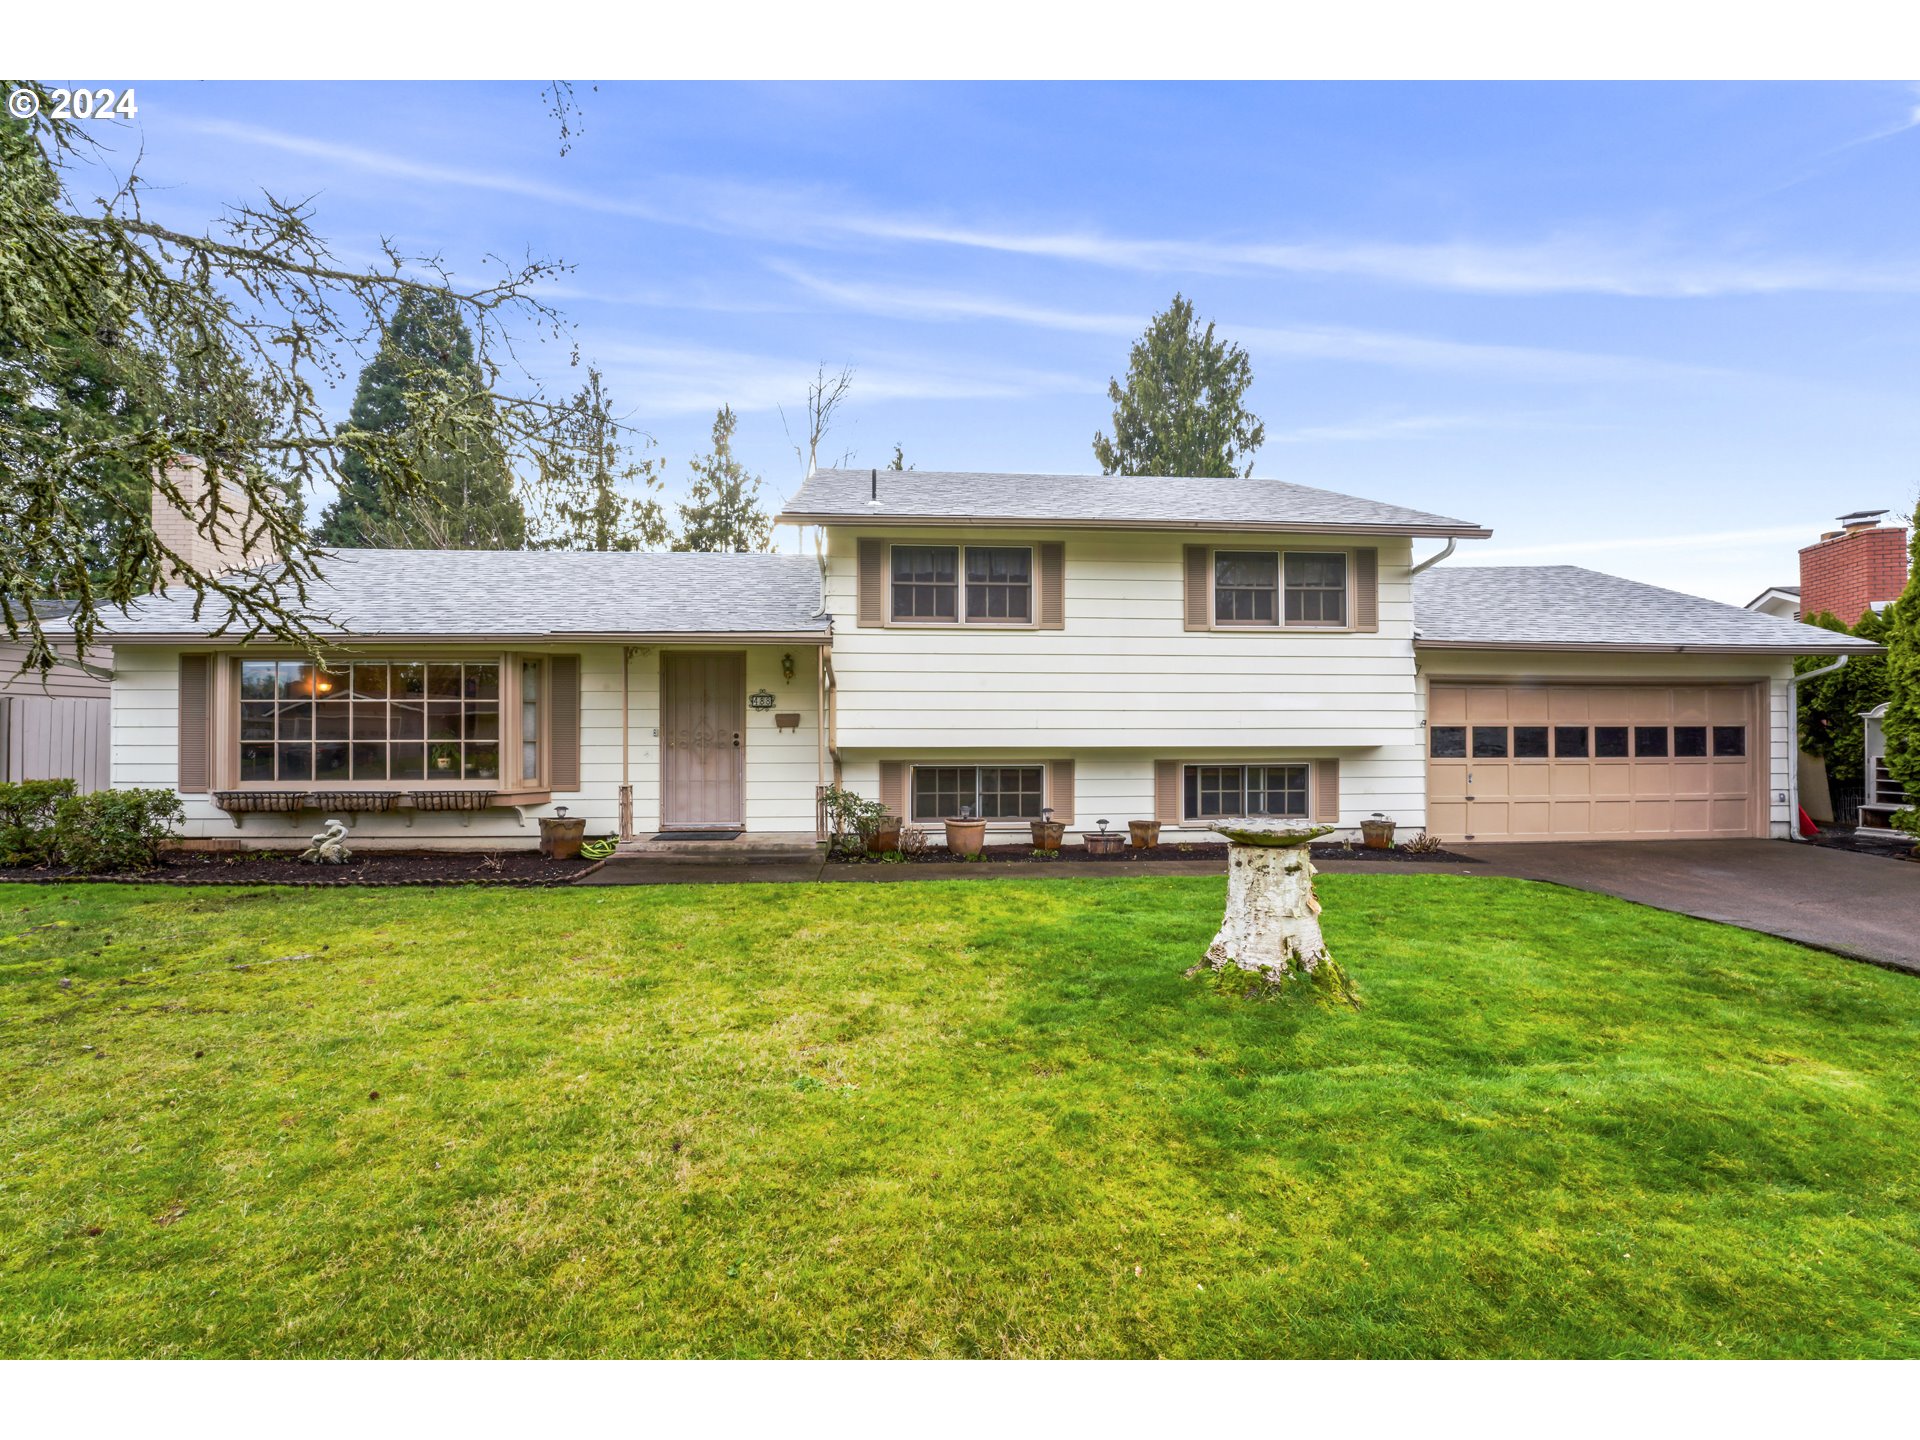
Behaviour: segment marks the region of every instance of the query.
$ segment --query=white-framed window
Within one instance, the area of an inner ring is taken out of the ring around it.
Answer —
[[[1034,624],[1034,552],[1032,546],[894,544],[890,548],[889,571],[890,585],[889,620],[899,624],[974,624],[1024,626]]]
[[[1045,806],[1045,766],[1040,764],[990,765],[915,765],[911,767],[908,791],[911,823],[934,823],[950,819],[1016,820],[1042,820]]]
[[[1275,551],[1219,549],[1213,552],[1213,623],[1220,627],[1258,627],[1345,628],[1349,623],[1350,556],[1345,551]]]
[[[1305,762],[1242,764],[1193,763],[1184,766],[1184,815],[1189,821],[1241,818],[1307,818],[1310,814],[1309,791],[1310,765]]]
[[[487,783],[538,786],[544,774],[544,661],[536,657],[483,657],[356,660],[325,668],[306,658],[239,658],[236,662],[236,779],[241,786],[302,784],[380,787]]]

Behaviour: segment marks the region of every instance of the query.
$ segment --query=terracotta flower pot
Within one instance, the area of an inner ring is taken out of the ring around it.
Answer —
[[[1365,847],[1370,849],[1383,850],[1392,848],[1396,822],[1389,820],[1380,821],[1366,820],[1360,823]]]
[[[960,857],[972,857],[980,854],[984,841],[985,820],[948,820],[944,822],[947,847],[951,853]]]
[[[867,853],[875,855],[883,855],[900,849],[900,823],[895,820],[885,823],[865,835],[864,840]]]
[[[1109,856],[1121,854],[1126,837],[1117,832],[1087,832],[1083,838],[1084,847],[1090,854],[1100,856]]]
[[[1159,842],[1161,822],[1134,820],[1129,822],[1130,843],[1134,848],[1145,849],[1156,848]]]
[[[1042,850],[1057,850],[1061,848],[1064,837],[1064,822],[1035,821],[1030,823],[1034,848]]]

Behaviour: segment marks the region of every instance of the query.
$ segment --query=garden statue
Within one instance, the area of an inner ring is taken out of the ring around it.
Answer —
[[[1223,924],[1200,962],[1188,974],[1210,967],[1215,973],[1236,968],[1275,986],[1291,978],[1307,978],[1345,1004],[1356,1001],[1349,981],[1329,953],[1319,923],[1321,907],[1313,890],[1309,842],[1332,831],[1332,826],[1293,826],[1268,822],[1226,822],[1213,827],[1230,841],[1227,902]]]
[[[351,856],[352,852],[345,846],[344,841],[348,832],[344,823],[337,818],[330,818],[322,831],[312,836],[310,846],[299,858],[304,861],[332,864],[344,864]]]

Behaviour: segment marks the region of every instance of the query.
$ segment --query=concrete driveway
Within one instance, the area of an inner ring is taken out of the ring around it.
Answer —
[[[1487,873],[1553,882],[1770,934],[1886,966],[1920,973],[1920,863],[1781,841],[1737,840],[1656,842],[1452,845],[1451,850],[1486,862]]]

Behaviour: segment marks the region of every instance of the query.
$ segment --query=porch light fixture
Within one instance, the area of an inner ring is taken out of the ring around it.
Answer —
[[[777,701],[773,693],[764,689],[755,692],[747,698],[751,708],[755,710],[771,710]]]
[[[783,654],[781,661],[781,668],[784,680],[790,684],[795,678],[796,668],[793,656],[790,652]]]

